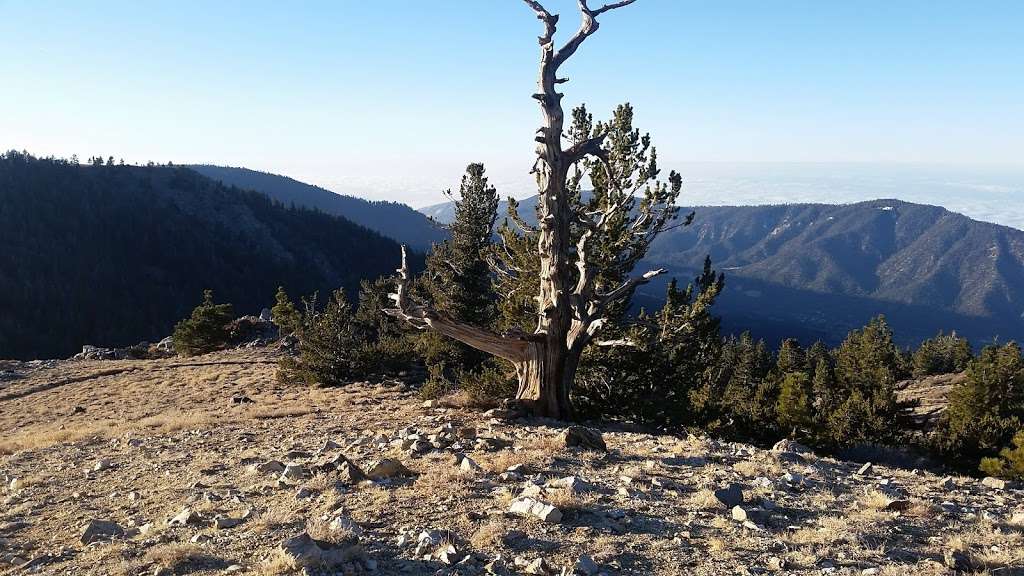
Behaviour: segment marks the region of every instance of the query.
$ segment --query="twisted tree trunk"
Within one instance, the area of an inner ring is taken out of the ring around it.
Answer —
[[[573,417],[570,393],[582,352],[602,324],[609,303],[630,295],[636,287],[663,271],[654,271],[628,281],[605,294],[598,294],[594,285],[597,274],[588,251],[590,237],[600,230],[613,213],[629,213],[629,208],[624,202],[610,206],[595,220],[574,208],[567,186],[570,168],[589,155],[602,160],[607,169],[607,153],[601,148],[606,135],[600,134],[563,149],[564,113],[556,86],[568,80],[557,77],[558,69],[599,26],[597,15],[630,4],[636,0],[623,0],[590,10],[586,0],[578,0],[581,17],[581,26],[564,46],[556,50],[553,40],[559,16],[550,14],[537,0],[524,0],[544,25],[544,34],[538,38],[541,50],[537,92],[533,96],[540,104],[544,122],[537,132],[537,159],[533,169],[539,188],[537,247],[540,265],[537,302],[538,320],[535,333],[521,337],[508,337],[458,322],[437,311],[408,301],[407,286],[409,278],[404,249],[398,289],[392,296],[398,307],[385,311],[422,329],[430,328],[476,348],[507,360],[515,366],[519,382],[516,397],[536,415],[565,419]],[[574,224],[586,230],[574,243],[573,237]],[[649,226],[650,219],[640,223]]]

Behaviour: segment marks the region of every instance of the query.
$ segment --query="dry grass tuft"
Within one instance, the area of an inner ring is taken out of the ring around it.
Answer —
[[[307,407],[284,407],[280,408],[261,408],[252,410],[247,416],[259,420],[266,420],[282,418],[299,417],[308,415],[312,413],[311,409]]]
[[[184,568],[197,564],[206,563],[218,560],[206,553],[196,545],[179,543],[158,544],[148,550],[144,557],[144,563],[151,565],[157,565],[173,572],[177,572]]]
[[[476,529],[470,538],[470,543],[473,548],[477,550],[481,550],[499,548],[502,544],[502,539],[506,533],[504,526],[500,521],[490,521]]]
[[[709,489],[701,489],[691,494],[688,498],[688,506],[695,508],[705,510],[724,509],[724,505],[716,498],[713,491]]]

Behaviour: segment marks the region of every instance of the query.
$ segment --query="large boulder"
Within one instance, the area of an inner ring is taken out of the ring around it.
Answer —
[[[608,451],[606,445],[600,432],[581,426],[571,426],[565,430],[563,437],[564,443],[566,447],[579,447],[588,450]]]

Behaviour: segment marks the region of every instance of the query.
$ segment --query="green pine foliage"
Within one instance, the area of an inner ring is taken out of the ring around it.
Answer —
[[[867,442],[888,443],[896,441],[904,424],[903,418],[904,408],[896,399],[896,383],[908,375],[906,360],[894,343],[892,332],[883,315],[871,320],[864,328],[851,332],[835,352],[835,391],[826,391],[832,398],[823,407],[832,414],[827,418],[826,438],[835,446],[850,446]]]
[[[455,219],[449,227],[451,238],[436,246],[427,259],[427,269],[422,282],[422,290],[435,309],[460,321],[483,327],[493,327],[497,316],[496,298],[492,288],[491,270],[487,260],[492,250],[492,234],[497,215],[498,197],[495,188],[489,184],[483,164],[469,164],[461,181],[458,198],[455,202]],[[432,331],[423,331],[415,344],[417,349],[428,369],[428,381],[422,390],[424,396],[430,398],[441,396],[459,388],[462,381],[474,381],[472,386],[479,394],[483,391],[479,373],[487,362],[492,372],[498,369],[489,355]],[[495,390],[494,395],[505,394],[506,390]]]
[[[998,457],[988,457],[982,458],[979,469],[988,475],[1017,480],[1024,480],[1024,429],[1016,433],[1012,441],[1013,446],[1002,449]]]
[[[776,405],[776,411],[779,427],[784,431],[789,431],[790,436],[800,436],[806,434],[813,425],[812,398],[811,381],[806,372],[800,371],[786,372],[780,386],[778,399]]]
[[[189,318],[184,319],[177,323],[172,334],[173,346],[178,353],[185,356],[192,356],[207,353],[220,349],[227,343],[230,333],[228,325],[233,319],[233,308],[231,304],[215,304],[212,290],[205,290],[202,303],[193,310]]]
[[[323,310],[317,310],[315,296],[306,302],[306,310],[299,338],[298,357],[287,357],[282,360],[277,375],[279,382],[300,383],[312,386],[329,387],[345,386],[361,373],[358,350],[361,344],[353,319],[353,312],[343,290],[339,289],[332,293],[332,297]]]
[[[372,281],[363,280],[360,285],[357,308],[353,317],[355,328],[360,340],[358,352],[361,375],[397,375],[407,370],[416,360],[414,335],[402,322],[382,312],[392,304],[388,294],[394,289],[393,280],[383,277]]]
[[[612,345],[591,347],[585,354],[577,377],[574,403],[582,415],[589,417],[613,417],[661,429],[678,429],[693,422],[691,393],[702,385],[709,369],[717,360],[721,346],[718,318],[712,315],[711,308],[724,287],[724,277],[713,270],[709,258],[701,275],[684,289],[679,289],[675,280],[669,283],[664,306],[654,314],[640,313],[636,321],[605,331],[605,336]]]
[[[915,377],[963,372],[973,358],[971,346],[967,339],[959,337],[954,333],[947,335],[940,332],[935,338],[924,341],[912,356],[913,373]]]
[[[293,303],[285,291],[284,287],[278,287],[275,297],[275,303],[271,310],[271,317],[274,324],[277,325],[282,335],[292,334],[298,331],[301,326],[302,320],[302,316]]]
[[[1024,360],[1020,346],[1014,342],[1001,346],[989,346],[967,367],[967,380],[950,394],[948,407],[933,440],[938,451],[949,459],[966,467],[976,466],[986,458],[995,458],[1003,447],[1008,447],[1024,423]],[[989,468],[994,465],[987,459]]]

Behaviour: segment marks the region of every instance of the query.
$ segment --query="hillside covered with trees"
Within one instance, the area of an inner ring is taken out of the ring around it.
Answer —
[[[374,201],[343,195],[284,176],[241,168],[207,165],[192,165],[192,169],[203,175],[227,185],[260,192],[285,205],[316,209],[329,214],[338,215],[411,247],[417,251],[426,252],[434,243],[442,241],[446,236],[445,230],[405,204],[396,202]]]
[[[325,295],[340,287],[354,295],[362,278],[375,278],[396,268],[400,251],[396,242],[342,218],[307,209],[287,207],[261,194],[226,186],[181,166],[118,166],[112,158],[80,164],[75,160],[42,159],[11,151],[0,158],[0,358],[45,358],[75,354],[83,344],[124,345],[166,337],[176,321],[201,300],[205,289],[212,289],[219,299],[233,303],[238,314],[255,313],[272,304],[275,291],[280,284],[294,294],[305,295],[318,291]]]
[[[978,343],[1024,338],[1024,231],[972,219],[939,207],[892,200],[877,200],[846,205],[798,204],[771,206],[705,206],[692,208],[696,215],[692,226],[675,228],[656,238],[642,264],[647,268],[666,268],[677,274],[698,273],[708,255],[729,275],[731,289],[723,294],[716,307],[727,330],[739,333],[745,330],[772,341],[792,336],[808,344],[819,339],[834,345],[878,313],[884,313],[896,329],[900,344],[915,346],[938,331],[957,331]],[[665,285],[656,281],[638,291],[637,303],[652,308],[660,305]],[[423,213],[443,223],[454,219],[453,202],[422,208]],[[526,224],[535,224],[536,196],[518,203]],[[507,203],[501,202],[498,214],[505,215]]]

